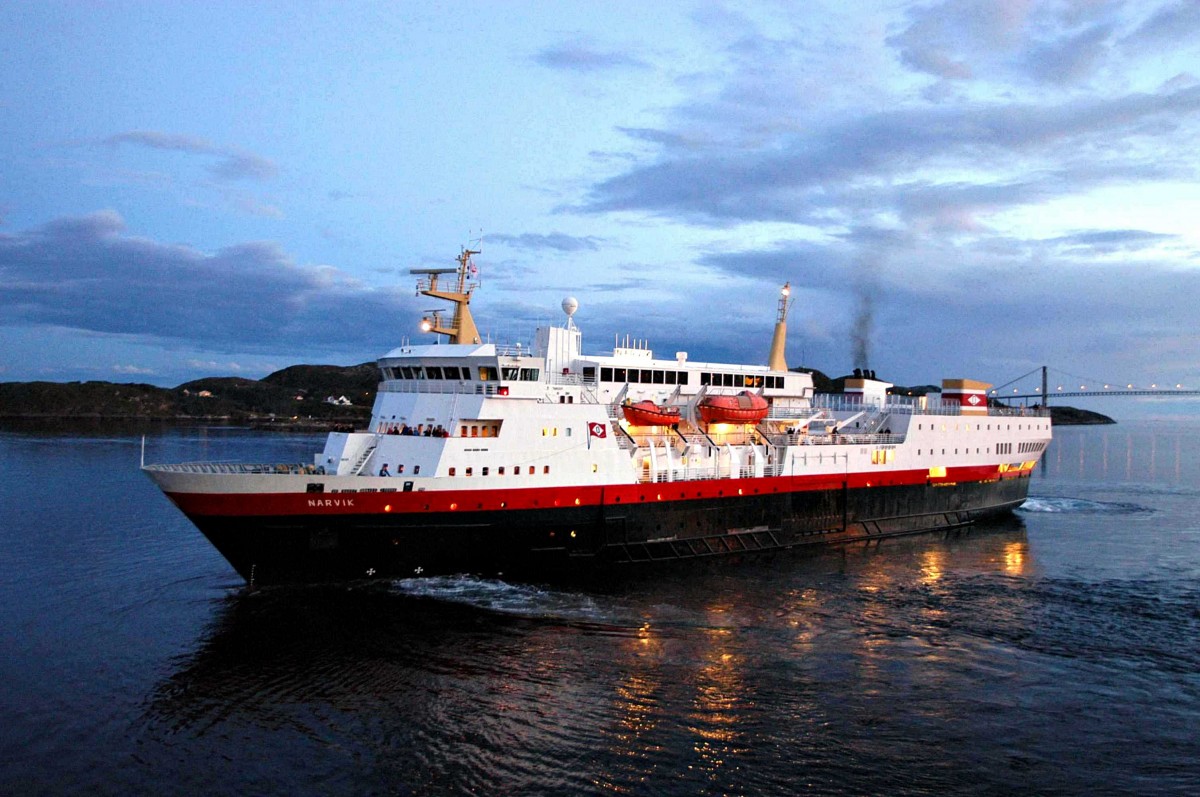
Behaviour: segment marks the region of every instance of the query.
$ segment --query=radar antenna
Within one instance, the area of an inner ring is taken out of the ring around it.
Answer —
[[[470,296],[478,286],[478,269],[471,257],[480,253],[480,249],[463,248],[457,259],[457,268],[442,268],[410,269],[409,273],[419,276],[416,288],[419,294],[449,301],[454,305],[453,316],[449,326],[443,326],[440,311],[433,312],[422,319],[421,327],[422,331],[448,336],[450,343],[478,344],[482,341],[469,309]],[[452,284],[448,287],[439,286],[439,278],[444,275],[455,275],[446,280]]]

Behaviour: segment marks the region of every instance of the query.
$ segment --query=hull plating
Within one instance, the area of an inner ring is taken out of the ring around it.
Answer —
[[[861,488],[841,488],[678,501],[416,514],[292,515],[247,517],[189,515],[194,523],[248,582],[261,584],[462,573],[535,577],[567,576],[609,567],[818,545],[839,544],[960,527],[985,516],[1011,511],[1026,499],[1029,480],[1027,473],[1019,478],[937,485],[901,485]]]

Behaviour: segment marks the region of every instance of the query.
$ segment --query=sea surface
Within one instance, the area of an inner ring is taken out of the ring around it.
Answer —
[[[461,577],[332,587],[251,590],[138,470],[143,441],[138,433],[56,434],[0,433],[0,794],[795,795],[1200,794],[1200,424],[1199,420],[1059,428],[1025,506],[1011,518],[970,531],[667,570],[648,577],[554,587]],[[145,460],[307,461],[322,438],[223,428],[153,430],[145,440]]]

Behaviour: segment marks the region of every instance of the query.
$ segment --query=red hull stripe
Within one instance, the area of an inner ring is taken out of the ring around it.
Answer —
[[[1002,473],[996,465],[947,469],[946,477],[930,478],[927,470],[909,470],[889,473],[707,480],[626,485],[574,486],[536,488],[476,488],[468,490],[442,490],[419,492],[293,493],[167,493],[173,502],[186,514],[196,516],[249,516],[328,515],[470,511],[535,510],[666,501],[671,502],[835,489],[862,489],[895,485],[948,484],[1027,477],[1030,471],[1013,469]]]

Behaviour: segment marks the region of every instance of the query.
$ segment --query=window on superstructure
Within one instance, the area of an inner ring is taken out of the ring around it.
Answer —
[[[701,386],[707,386],[711,384],[711,374],[708,372],[700,372],[700,382]]]
[[[456,475],[456,468],[452,466],[448,468],[448,475],[452,477]]]
[[[676,383],[680,385],[688,385],[690,380],[690,372],[685,371],[681,371],[676,373],[677,379]]]
[[[413,379],[413,369],[408,366],[401,366],[400,369],[401,374],[404,379]]]
[[[428,366],[426,369],[426,374],[428,379],[442,379],[442,368],[438,366]]]
[[[666,384],[664,371],[660,370],[653,370],[653,384]]]
[[[664,372],[665,384],[669,384],[673,385],[676,384],[676,380],[677,374],[675,371],[668,370]]]
[[[473,467],[468,466],[465,470],[465,476],[470,477],[473,475]]]
[[[528,475],[534,475],[535,471],[535,467],[531,465],[532,466],[528,466]]]
[[[481,475],[484,476],[488,476],[489,474],[489,467],[485,466],[481,468]]]
[[[413,372],[414,378],[418,380],[422,380],[425,378],[424,369],[419,366],[413,367]]]
[[[627,382],[627,371],[623,368],[613,368],[613,381],[618,382]]]
[[[419,465],[414,465],[413,475],[418,475],[420,474],[421,466]]]
[[[478,366],[479,381],[491,381],[495,379],[496,375],[496,371],[494,367],[488,366]]]
[[[613,368],[609,367],[601,367],[601,382],[609,382],[613,381]]]
[[[596,370],[595,366],[583,366],[582,373],[583,381],[587,383],[594,383],[595,381]]]
[[[544,467],[543,465],[543,474],[549,474],[550,472],[550,467],[549,465],[545,465]]]
[[[723,375],[724,377],[724,385],[731,387],[735,386],[735,375],[731,373],[727,373]]]
[[[505,466],[499,466],[498,469],[498,475],[505,475]]]
[[[502,370],[502,379],[509,381],[516,381],[519,376],[519,369],[515,367],[504,367]]]
[[[540,369],[532,368],[521,368],[519,377],[521,381],[538,381],[540,374]],[[594,369],[590,369],[593,371],[593,378],[594,376]],[[585,369],[586,372],[589,369]]]
[[[456,380],[460,378],[458,366],[444,366],[442,369],[444,378],[450,380]]]

